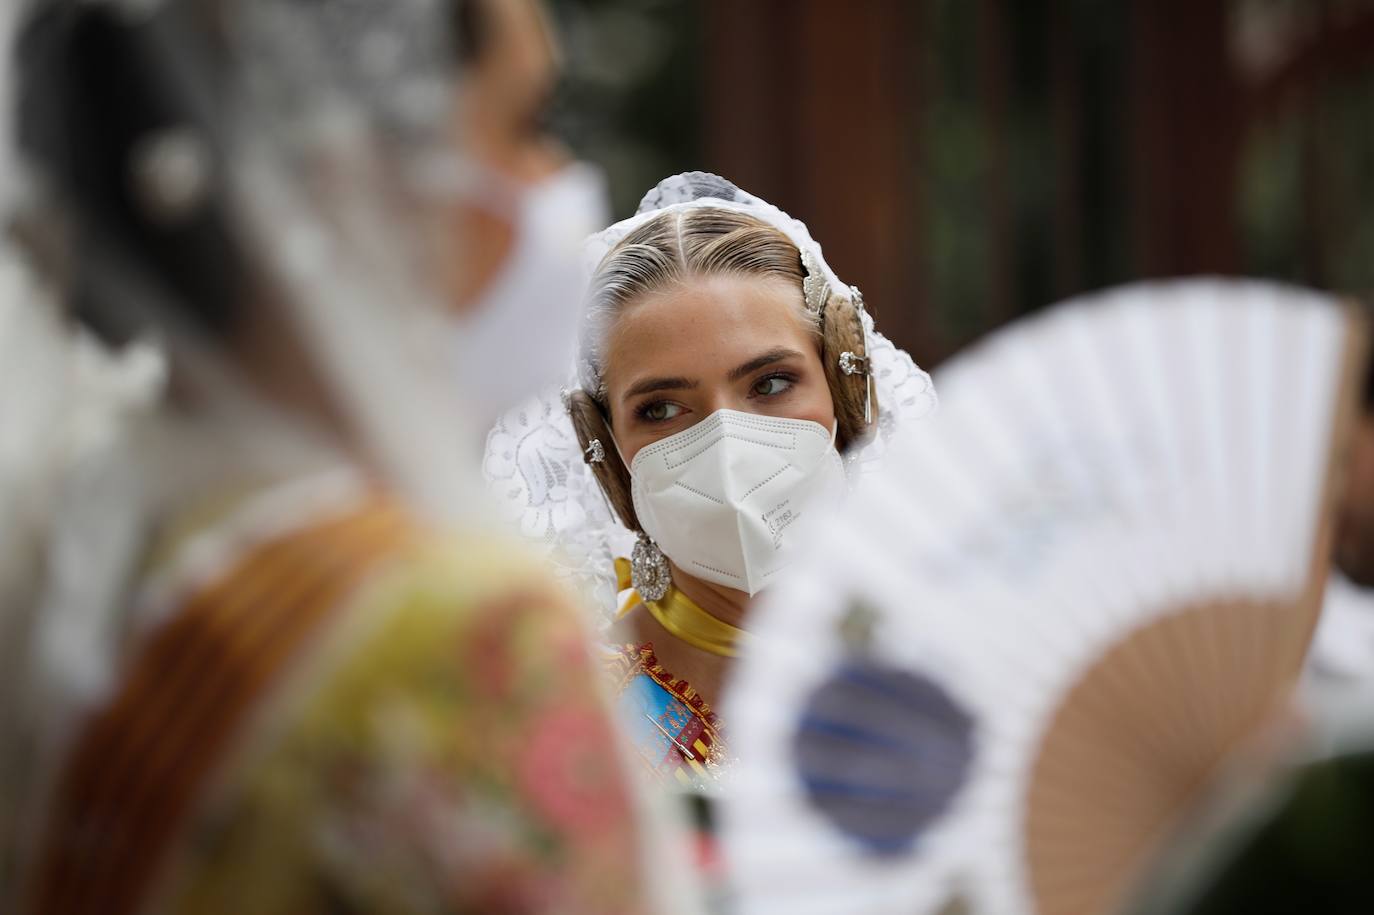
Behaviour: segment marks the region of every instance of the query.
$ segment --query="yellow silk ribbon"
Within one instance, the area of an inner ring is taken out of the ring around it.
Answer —
[[[724,657],[736,657],[739,652],[739,644],[746,635],[745,631],[710,614],[701,608],[671,583],[662,600],[652,601],[644,599],[636,591],[632,591],[616,616],[623,617],[639,603],[643,603],[655,619],[673,636],[701,650]],[[618,589],[622,591],[631,587],[631,566],[629,560],[619,556],[615,561]]]

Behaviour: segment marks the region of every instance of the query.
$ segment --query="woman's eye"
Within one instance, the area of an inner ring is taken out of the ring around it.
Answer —
[[[794,384],[793,380],[785,376],[779,375],[764,377],[754,384],[753,392],[760,396],[774,396],[785,392]]]
[[[664,401],[647,404],[639,410],[640,416],[652,422],[663,422],[675,418],[681,413],[682,409],[679,405]]]

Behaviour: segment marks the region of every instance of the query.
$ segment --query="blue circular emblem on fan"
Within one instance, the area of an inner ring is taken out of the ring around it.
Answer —
[[[928,827],[945,812],[967,778],[974,754],[973,719],[936,681],[910,671],[883,665],[865,657],[849,657],[815,690],[804,707],[794,736],[793,757],[807,798],[833,827],[875,854],[888,855],[908,851]]]

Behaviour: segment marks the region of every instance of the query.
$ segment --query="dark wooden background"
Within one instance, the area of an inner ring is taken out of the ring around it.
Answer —
[[[1366,295],[1374,286],[1374,2],[1349,0],[688,0],[564,0],[604,20],[622,9],[657,29],[661,66],[641,70],[625,91],[640,104],[581,102],[616,112],[597,129],[622,132],[643,155],[608,157],[611,170],[640,186],[621,190],[621,201],[634,200],[658,175],[690,167],[717,171],[806,221],[841,278],[860,286],[888,335],[930,365],[1010,318],[1076,293],[1138,278],[1203,273],[1263,275]]]

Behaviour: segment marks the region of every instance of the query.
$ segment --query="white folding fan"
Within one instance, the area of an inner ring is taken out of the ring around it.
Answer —
[[[722,841],[742,913],[903,913],[955,911],[1089,915],[1114,909],[1156,844],[1229,754],[1263,727],[1294,683],[1315,623],[1327,558],[1336,463],[1363,355],[1363,321],[1327,297],[1276,284],[1207,280],[1137,285],[1067,303],[1001,331],[936,375],[942,413],[899,445],[812,545],[813,552],[757,609],[751,650],[741,663],[725,710],[737,763],[721,811]]]

